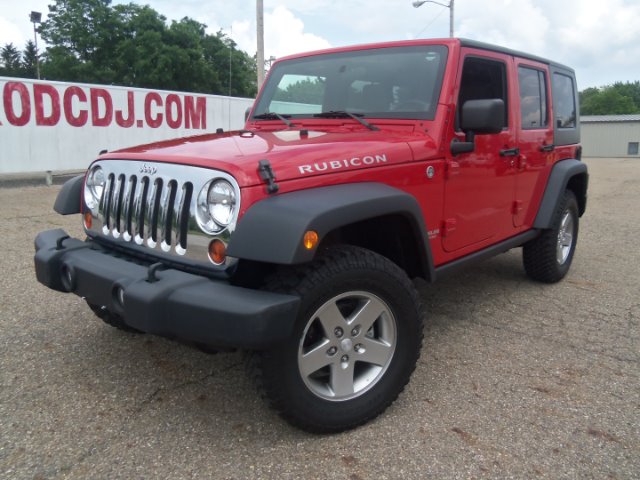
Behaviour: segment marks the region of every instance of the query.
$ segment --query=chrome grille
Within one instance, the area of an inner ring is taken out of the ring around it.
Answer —
[[[221,171],[180,165],[150,162],[115,160],[104,160],[93,164],[102,167],[106,180],[99,204],[91,211],[92,219],[91,228],[85,228],[90,235],[108,238],[127,244],[153,250],[161,254],[174,255],[208,263],[207,247],[212,238],[219,238],[227,243],[232,232],[235,228],[235,221],[225,229],[214,236],[205,234],[197,225],[195,218],[198,192],[212,179],[222,178],[230,182],[236,191],[236,197],[240,198],[239,188],[233,177]]]
[[[188,181],[180,184],[174,179],[164,182],[162,178],[151,179],[146,176],[128,175],[111,173],[108,177],[98,211],[98,218],[102,223],[102,233],[128,242],[133,239],[138,246],[145,244],[151,248],[160,247],[161,251],[168,252],[173,248],[179,255],[185,255],[187,247],[187,230],[189,222],[189,209],[193,192],[193,184]]]

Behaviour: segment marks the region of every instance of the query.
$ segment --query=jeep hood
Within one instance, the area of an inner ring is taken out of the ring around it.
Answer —
[[[384,130],[376,131],[345,131],[335,132],[295,130],[284,130],[271,132],[257,131],[244,131],[188,137],[175,140],[154,143],[116,151],[102,155],[100,159],[124,159],[176,163],[223,170],[235,177],[241,188],[264,183],[258,173],[258,161],[269,160],[278,182],[331,173],[337,173],[409,162],[415,160],[409,143],[418,141],[423,147],[431,147],[435,156],[437,146],[429,136],[415,134],[412,129],[397,131]]]

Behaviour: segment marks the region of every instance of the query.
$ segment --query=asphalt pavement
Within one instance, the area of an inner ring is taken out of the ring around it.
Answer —
[[[559,285],[541,285],[526,279],[518,249],[432,285],[419,285],[428,313],[423,353],[408,388],[382,416],[358,429],[343,434],[319,436],[298,431],[284,422],[260,400],[240,352],[211,355],[153,336],[124,333],[103,324],[78,297],[50,291],[36,282],[33,267],[33,239],[38,231],[60,227],[81,236],[80,216],[61,217],[51,210],[59,186],[0,188],[0,229],[3,247],[0,254],[0,479],[348,479],[471,479],[475,478],[624,479],[640,478],[640,173],[639,159],[589,159],[590,185],[587,213],[581,220],[577,252],[569,275]]]

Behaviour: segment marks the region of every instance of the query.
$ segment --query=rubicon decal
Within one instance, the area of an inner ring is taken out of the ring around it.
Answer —
[[[37,127],[51,127],[65,124],[74,127],[94,126],[92,127],[150,128],[154,129],[162,127],[202,130],[207,129],[206,120],[207,98],[203,96],[186,95],[171,93],[163,95],[154,91],[129,90],[123,89],[116,90],[96,87],[71,85],[54,85],[47,83],[31,83],[16,81],[5,82],[2,92],[0,127],[5,119],[7,124],[16,127],[22,127],[34,122]]]
[[[311,164],[297,166],[300,174],[309,174],[333,170],[338,170],[363,167],[387,162],[386,154],[374,154],[360,157],[354,157],[347,159],[318,162]]]

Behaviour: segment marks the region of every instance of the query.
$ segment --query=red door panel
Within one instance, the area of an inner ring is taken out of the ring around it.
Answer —
[[[550,118],[550,89],[548,69],[546,65],[531,61],[518,59],[516,63],[518,90],[517,100],[520,112],[516,120],[518,127],[517,131],[520,154],[518,158],[514,200],[513,223],[514,227],[522,227],[527,219],[531,220],[530,210],[538,207],[531,201],[537,197],[533,194],[539,182],[544,180],[543,175],[546,166],[552,162],[554,153],[552,124]]]
[[[512,67],[512,57],[496,53],[463,48],[463,58],[458,75],[458,110],[463,101],[486,98],[500,98],[504,96],[507,111],[505,128],[499,134],[475,135],[475,151],[448,158],[449,165],[445,191],[444,223],[442,230],[444,251],[452,252],[480,242],[496,242],[513,235],[512,209],[515,184],[515,156],[501,156],[501,150],[510,150],[517,147],[511,96],[515,86],[509,72]],[[464,141],[464,134],[458,130],[454,136]],[[501,70],[504,78],[497,78]]]

